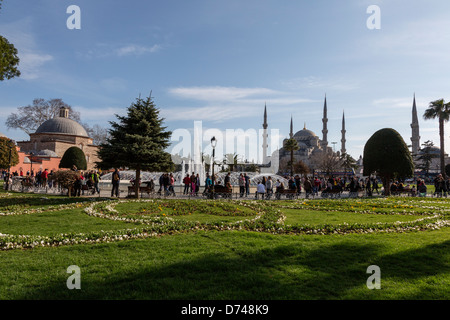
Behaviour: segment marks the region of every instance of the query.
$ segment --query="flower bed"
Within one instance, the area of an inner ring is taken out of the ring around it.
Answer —
[[[410,201],[406,203],[402,200],[369,200],[365,201],[335,200],[316,200],[281,202],[246,200],[223,201],[195,200],[108,200],[56,205],[30,209],[27,204],[16,204],[15,210],[0,213],[0,215],[28,214],[39,212],[84,208],[85,213],[93,217],[137,224],[134,228],[130,228],[112,231],[101,231],[86,233],[69,233],[50,236],[37,236],[0,234],[0,246],[2,250],[48,246],[101,243],[145,238],[183,232],[195,232],[201,230],[242,230],[283,234],[330,235],[335,234],[420,231],[437,229],[450,226],[449,214],[450,210],[444,201]],[[286,225],[285,221],[286,217],[282,210],[287,208],[300,210],[304,209],[322,211],[344,211],[365,214],[417,215],[417,219],[411,221],[380,223],[361,223],[319,224],[315,225],[301,224]],[[197,214],[217,216],[217,220],[210,222],[203,222],[179,219],[179,217]],[[239,221],[227,222],[220,219],[229,216],[242,217]]]

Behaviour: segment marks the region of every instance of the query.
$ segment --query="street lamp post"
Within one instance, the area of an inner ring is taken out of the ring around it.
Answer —
[[[211,140],[212,152],[212,178],[211,176],[212,184],[212,197],[214,200],[215,182],[214,170],[214,166],[215,158],[214,160],[215,154],[215,149],[217,142],[216,138],[213,136]]]

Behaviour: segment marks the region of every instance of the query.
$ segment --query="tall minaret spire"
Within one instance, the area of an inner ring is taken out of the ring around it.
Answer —
[[[293,131],[293,119],[291,114],[290,132],[290,138],[293,138],[293,134],[294,136]]]
[[[345,145],[346,141],[345,134],[346,133],[345,126],[345,114],[343,110],[342,124],[341,137],[341,155],[342,155],[346,153],[346,147]]]
[[[322,129],[323,136],[321,144],[324,149],[328,146],[327,133],[328,133],[327,126],[328,119],[327,116],[327,106],[326,93],[325,96],[323,112],[323,120],[322,118],[323,126],[323,131]]]
[[[420,149],[420,144],[419,125],[417,113],[416,103],[415,96],[415,92],[414,94],[412,112],[412,121],[411,125],[412,131],[412,135],[411,139],[412,143],[412,150],[411,150],[413,155],[417,155]]]
[[[268,136],[267,130],[268,126],[267,119],[267,114],[266,105],[265,103],[264,114],[263,133],[263,143],[262,148],[263,152],[262,157],[263,164],[267,164],[268,163],[267,152],[268,144],[267,140]]]

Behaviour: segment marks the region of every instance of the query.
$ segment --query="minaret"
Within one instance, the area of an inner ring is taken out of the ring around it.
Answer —
[[[266,105],[265,103],[264,114],[263,133],[263,143],[262,147],[263,153],[262,158],[263,156],[263,164],[267,164],[268,163],[267,154],[268,143],[267,140],[268,136],[267,131],[268,126],[267,121],[267,114]]]
[[[343,110],[342,124],[341,137],[341,155],[346,154],[346,149],[345,145],[346,141],[345,136],[346,131],[345,128],[345,115]]]
[[[323,112],[323,118],[322,120],[323,124],[323,128],[322,132],[323,134],[323,138],[321,144],[323,149],[324,149],[328,146],[327,135],[328,132],[327,127],[328,118],[327,117],[327,107],[326,94],[325,97]]]
[[[293,123],[292,114],[291,116],[290,131],[290,138],[292,139],[294,134],[293,133]]]
[[[420,149],[420,145],[419,126],[415,97],[415,93],[414,95],[413,101],[412,116],[412,121],[411,125],[412,131],[412,135],[411,139],[412,143],[412,156],[417,155]]]

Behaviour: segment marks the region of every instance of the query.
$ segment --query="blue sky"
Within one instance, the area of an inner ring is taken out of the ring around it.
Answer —
[[[202,121],[203,129],[261,129],[264,105],[267,104],[269,129],[279,129],[280,139],[288,135],[290,116],[294,118],[294,132],[305,126],[321,137],[323,100],[326,93],[328,106],[328,142],[337,142],[336,150],[340,149],[342,112],[346,115],[347,151],[356,159],[362,154],[365,142],[378,129],[390,127],[400,132],[409,145],[412,101],[415,92],[419,116],[421,143],[429,139],[439,145],[438,121],[423,121],[422,116],[430,101],[441,99],[450,100],[450,34],[450,1],[382,1],[346,0],[342,1],[258,0],[200,0],[132,1],[42,0],[38,1],[4,0],[0,16],[0,33],[17,47],[21,61],[22,77],[0,83],[0,132],[16,140],[27,140],[28,136],[17,130],[7,130],[4,122],[9,114],[39,98],[60,98],[80,112],[83,122],[108,126],[108,121],[115,120],[114,114],[125,114],[127,108],[139,95],[146,96],[151,92],[169,130],[186,129],[192,133],[195,121]],[[69,30],[65,24],[69,16],[65,11],[69,5],[77,5],[81,10],[81,30]],[[370,30],[365,24],[371,15],[365,11],[371,4],[381,8],[381,30]],[[450,150],[449,128],[446,124],[446,152]]]

